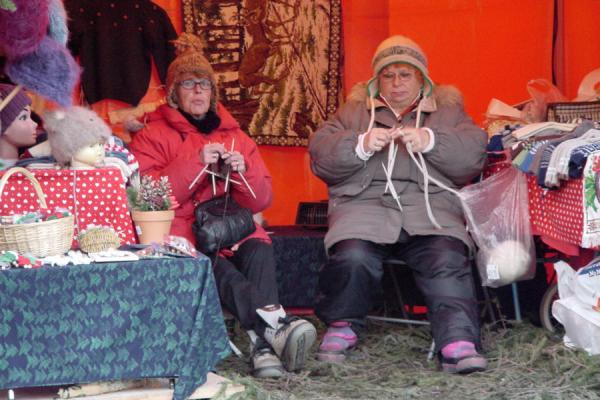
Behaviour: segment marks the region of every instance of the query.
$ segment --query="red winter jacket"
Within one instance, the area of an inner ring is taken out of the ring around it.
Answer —
[[[221,120],[220,126],[208,134],[200,133],[178,110],[166,105],[160,107],[148,116],[147,123],[143,129],[136,133],[130,145],[130,149],[139,161],[141,174],[155,177],[168,176],[175,196],[180,205],[175,211],[175,217],[171,229],[171,234],[185,237],[195,244],[195,240],[192,230],[195,205],[214,197],[210,175],[205,173],[190,191],[188,187],[205,165],[201,160],[200,154],[204,145],[210,142],[223,143],[228,150],[234,138],[234,148],[244,156],[246,167],[245,177],[257,197],[253,197],[237,172],[231,172],[231,178],[243,184],[229,184],[229,189],[238,204],[249,209],[254,213],[264,210],[271,204],[272,198],[271,177],[261,157],[254,141],[240,129],[239,125],[223,105],[218,104],[217,113]],[[257,230],[247,238],[258,238],[270,243],[270,239],[262,227],[257,224]],[[224,193],[225,180],[217,178],[217,196]]]

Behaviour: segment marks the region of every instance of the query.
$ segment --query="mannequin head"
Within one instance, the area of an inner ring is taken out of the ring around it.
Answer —
[[[31,101],[27,95],[20,90],[0,112],[0,158],[7,159],[18,159],[18,148],[33,146],[36,142],[37,133],[36,130],[37,125],[31,118],[31,111],[30,107]],[[0,87],[0,101],[9,96],[12,92],[15,86],[2,84]]]
[[[80,148],[73,156],[70,163],[72,169],[91,169],[103,164],[104,158],[105,156],[104,143],[98,143]]]
[[[79,106],[75,106],[68,109],[53,111],[45,114],[44,119],[52,154],[60,165],[70,165],[76,168],[92,168],[103,160],[104,154],[103,145],[111,135],[111,130],[101,118],[93,111]]]

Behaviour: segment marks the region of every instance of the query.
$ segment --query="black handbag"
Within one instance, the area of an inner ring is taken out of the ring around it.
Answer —
[[[212,254],[222,248],[227,248],[232,246],[253,233],[256,229],[255,223],[253,219],[252,213],[249,209],[239,206],[231,197],[219,196],[197,205],[195,211],[195,220],[192,225],[192,227],[196,240],[196,248],[205,254]]]

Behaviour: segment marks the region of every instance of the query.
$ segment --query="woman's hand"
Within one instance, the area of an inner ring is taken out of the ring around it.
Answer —
[[[200,153],[201,159],[204,164],[212,164],[217,163],[220,157],[225,154],[226,150],[223,144],[219,143],[209,143],[204,146]]]
[[[246,169],[244,157],[241,153],[237,151],[231,152],[225,152],[222,157],[226,165],[230,165],[232,170],[237,172],[244,173]]]
[[[421,152],[426,149],[429,144],[430,140],[430,136],[426,129],[419,128],[400,128],[393,131],[391,135],[393,139],[400,138],[402,142],[406,145],[408,149],[414,152]]]
[[[392,139],[391,132],[389,129],[381,128],[374,128],[366,134],[364,138],[363,146],[365,151],[369,153],[381,151],[385,146],[387,146]]]

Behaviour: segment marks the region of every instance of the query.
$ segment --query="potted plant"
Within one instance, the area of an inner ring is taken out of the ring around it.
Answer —
[[[127,194],[132,217],[140,243],[147,244],[154,242],[161,242],[165,235],[169,234],[172,221],[175,215],[174,210],[178,205],[172,193],[168,177],[164,176],[154,180],[150,175],[144,175],[138,185],[132,185],[127,190]]]

